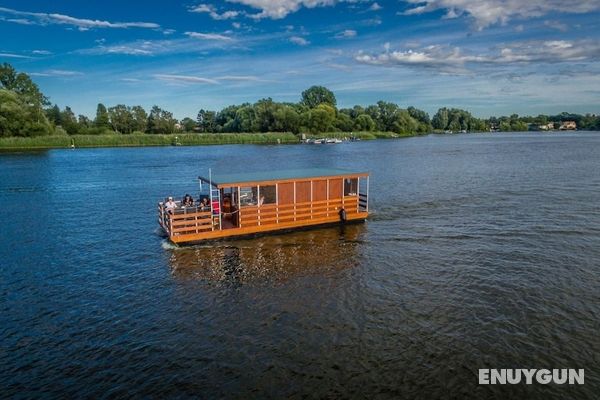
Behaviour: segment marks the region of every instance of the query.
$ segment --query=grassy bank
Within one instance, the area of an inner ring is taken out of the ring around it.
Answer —
[[[6,150],[15,149],[31,149],[68,148],[73,144],[77,147],[120,147],[181,145],[185,146],[198,145],[241,144],[265,144],[288,143],[296,143],[300,140],[292,133],[240,133],[238,134],[181,134],[165,135],[143,134],[121,135],[117,134],[101,135],[91,135],[19,137],[0,138],[0,149]]]

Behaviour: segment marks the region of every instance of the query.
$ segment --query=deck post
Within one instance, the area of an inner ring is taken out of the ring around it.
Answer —
[[[313,219],[313,206],[314,208],[313,199],[313,180],[310,180],[310,218]]]
[[[357,201],[357,210],[356,208],[357,213],[360,212],[360,205],[359,207],[360,199],[360,177],[357,177],[356,197]]]
[[[369,210],[369,182],[370,178],[371,177],[367,176],[367,190],[366,209],[367,213]]]
[[[329,218],[329,177],[327,180],[327,215]]]
[[[296,181],[293,182],[293,187],[294,205],[294,221],[296,221],[297,208],[296,197]]]
[[[241,196],[240,198],[241,193],[240,186],[237,186],[238,200],[237,198],[238,206],[238,225],[241,229],[242,226],[241,215]]]
[[[258,226],[262,225],[261,224],[261,213],[260,194],[260,185],[257,185],[257,218]]]

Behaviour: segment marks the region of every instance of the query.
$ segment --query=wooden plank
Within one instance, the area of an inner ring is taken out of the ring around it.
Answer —
[[[329,198],[330,200],[335,199],[341,199],[342,197],[343,191],[342,193],[343,187],[343,180],[341,179],[329,179]]]
[[[283,205],[294,204],[294,183],[292,182],[290,183],[284,183],[278,184],[278,204]]]

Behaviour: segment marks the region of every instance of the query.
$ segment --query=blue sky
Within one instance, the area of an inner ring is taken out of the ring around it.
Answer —
[[[71,106],[75,112],[93,116],[97,103],[151,106],[155,104],[173,112],[176,117],[195,116],[200,108],[215,109],[268,97],[278,101],[298,101],[301,91],[314,84],[323,85],[334,91],[340,107],[371,104],[379,100],[393,101],[403,107],[414,106],[433,113],[441,106],[466,108],[482,118],[492,115],[554,113],[562,111],[600,113],[600,0],[427,0],[423,1],[311,0],[143,1],[0,1],[0,60],[30,74],[53,103]]]

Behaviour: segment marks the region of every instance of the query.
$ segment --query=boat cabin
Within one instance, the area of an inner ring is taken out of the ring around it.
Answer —
[[[288,170],[233,174],[211,174],[207,177],[199,177],[200,198],[194,201],[194,206],[185,206],[180,202],[158,202],[159,223],[174,243],[196,242],[204,240],[221,238],[350,221],[361,221],[368,217],[368,200],[369,176],[367,172],[355,172],[339,169],[310,168],[299,170]]]

